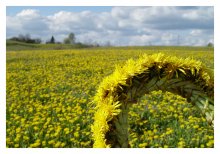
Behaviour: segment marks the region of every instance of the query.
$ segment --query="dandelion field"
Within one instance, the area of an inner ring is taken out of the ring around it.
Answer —
[[[111,74],[114,70],[116,64],[121,66],[130,58],[136,59],[144,53],[149,54],[160,52],[186,58],[187,57],[193,58],[202,62],[209,68],[214,70],[214,55],[213,48],[170,47],[138,48],[133,47],[115,48],[97,48],[68,50],[16,51],[11,51],[7,52],[6,105],[6,146],[10,148],[48,147],[55,148],[70,148],[68,147],[86,148],[93,147],[93,140],[91,130],[91,126],[94,121],[93,117],[96,110],[93,103],[93,98],[99,85],[103,78]],[[134,148],[181,147],[197,147],[201,148],[208,147],[214,147],[214,131],[213,127],[209,125],[205,118],[196,107],[189,103],[183,97],[166,92],[156,91],[148,95],[143,96],[138,103],[132,106],[129,113],[129,145]]]

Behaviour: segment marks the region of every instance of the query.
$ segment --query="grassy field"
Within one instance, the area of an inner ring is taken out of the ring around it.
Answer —
[[[7,54],[7,83],[6,91],[7,95],[6,106],[6,127],[7,147],[80,147],[92,147],[93,143],[91,131],[91,127],[95,110],[92,101],[100,82],[114,71],[115,65],[123,65],[125,61],[131,58],[136,59],[141,55],[145,53],[150,54],[161,52],[167,54],[185,58],[188,57],[202,61],[206,66],[214,71],[214,55],[213,48],[201,47],[126,47],[94,48],[63,50],[35,50],[13,51],[14,46]],[[133,147],[165,147],[214,147],[214,129],[206,121],[205,117],[200,113],[198,109],[181,97],[170,93],[164,93],[157,91],[145,96],[141,98],[140,102],[131,108],[129,120],[130,126],[129,130],[130,134],[129,139],[129,144]]]
[[[13,51],[30,50],[57,50],[74,49],[86,48],[90,47],[88,45],[80,44],[73,44],[75,45],[69,44],[36,44],[20,42],[16,41],[8,40],[6,42],[6,50],[9,51]]]

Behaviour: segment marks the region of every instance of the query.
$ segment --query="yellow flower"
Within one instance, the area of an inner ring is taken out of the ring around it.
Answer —
[[[23,139],[27,141],[30,139],[28,136],[24,136]]]
[[[40,146],[42,144],[38,142],[36,143],[30,144],[31,149],[32,148],[36,148]]]
[[[159,136],[157,135],[155,135],[154,138],[155,139],[159,138]]]
[[[61,147],[64,147],[66,144],[67,143],[61,143]]]
[[[16,129],[16,133],[20,133],[21,132],[21,128],[20,127]]]
[[[69,134],[70,131],[69,128],[65,128],[64,130],[65,134]]]
[[[59,148],[61,146],[61,142],[57,142],[54,146],[55,148]]]
[[[180,141],[179,143],[178,141],[178,148],[183,148],[185,146],[185,142],[184,141]]]
[[[48,144],[52,145],[56,143],[55,142],[54,140],[50,140],[49,142],[48,140]]]
[[[42,141],[42,146],[46,146],[46,141]]]
[[[199,125],[194,125],[193,128],[195,129],[199,128]]]
[[[79,132],[74,132],[74,137],[77,138],[79,137]]]
[[[140,143],[139,146],[139,148],[144,148],[149,144],[145,143]]]
[[[34,126],[34,130],[36,131],[40,129],[36,126]]]
[[[184,108],[183,111],[186,112],[189,110],[188,108]]]
[[[210,140],[207,144],[206,142],[207,147],[211,147],[209,148],[213,147],[214,143],[214,140]]]

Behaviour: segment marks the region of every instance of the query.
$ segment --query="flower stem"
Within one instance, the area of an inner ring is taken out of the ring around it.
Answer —
[[[128,121],[128,112],[129,107],[127,103],[125,102],[120,102],[122,103],[121,108],[121,112],[118,116],[118,119],[113,122],[115,122],[116,130],[116,134],[117,140],[119,145],[118,146],[122,148],[128,148],[129,146],[128,138],[129,134],[128,130],[129,126]]]

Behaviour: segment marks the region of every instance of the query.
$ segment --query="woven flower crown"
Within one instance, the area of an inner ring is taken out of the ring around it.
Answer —
[[[94,143],[93,147],[129,147],[128,140],[128,112],[129,106],[136,102],[138,98],[152,91],[157,90],[168,91],[180,95],[185,98],[194,105],[201,109],[201,113],[205,115],[208,122],[213,125],[214,113],[214,81],[213,72],[205,67],[201,62],[191,59],[182,59],[175,57],[167,56],[160,53],[159,54],[149,55],[144,55],[136,61],[132,60],[128,60],[124,66],[122,67],[117,66],[115,72],[111,75],[105,78],[99,87],[94,99],[97,111],[94,116],[94,123],[92,126],[93,137]]]

